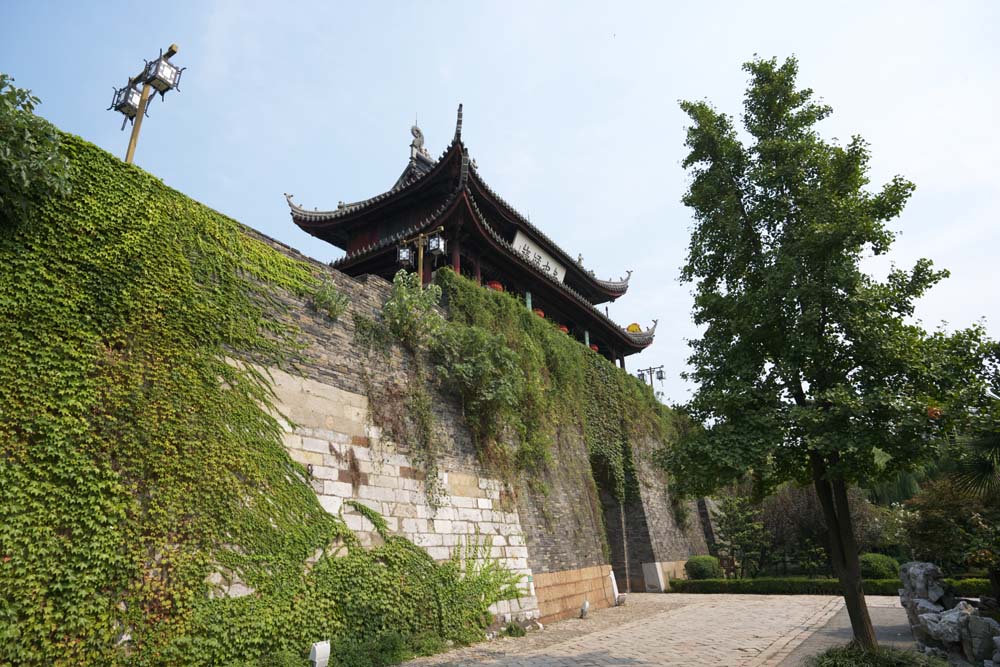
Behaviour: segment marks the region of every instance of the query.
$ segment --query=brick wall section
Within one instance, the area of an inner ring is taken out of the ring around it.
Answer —
[[[517,489],[517,503],[523,527],[529,543],[529,565],[536,574],[571,570],[608,563],[605,554],[606,539],[603,528],[600,503],[590,468],[589,457],[582,438],[563,435],[558,438],[552,453],[552,464],[536,478],[535,482],[541,482],[547,490],[544,495],[532,490],[525,479],[520,480]]]
[[[606,526],[612,564],[620,592],[644,592],[646,588],[643,564],[657,561],[651,543],[643,504],[639,502],[629,502],[624,509],[625,524],[624,528],[627,536],[628,556],[629,566],[627,570],[629,581],[625,579],[626,572],[624,555],[625,545],[622,536],[621,506],[618,500],[607,490],[601,489],[600,493]]]
[[[314,486],[326,510],[339,513],[345,498],[357,498],[384,514],[391,528],[426,547],[433,557],[444,557],[457,542],[478,529],[494,537],[493,553],[521,572],[534,574],[536,593],[544,598],[548,573],[584,572],[607,563],[607,540],[602,523],[603,512],[581,435],[563,432],[554,447],[552,463],[545,472],[517,480],[507,491],[516,501],[497,507],[502,484],[480,465],[458,401],[429,384],[438,438],[443,445],[439,466],[447,493],[445,505],[434,514],[427,503],[419,465],[413,462],[404,444],[388,442],[369,422],[367,400],[369,386],[405,386],[414,370],[408,356],[394,346],[387,358],[366,356],[355,343],[354,314],[376,317],[391,291],[391,284],[376,276],[349,277],[249,228],[246,233],[287,255],[318,267],[349,301],[349,309],[335,321],[312,311],[304,299],[290,294],[279,294],[277,316],[293,322],[302,329],[302,350],[290,374],[274,371],[283,394],[282,409],[299,427],[286,435],[285,443],[294,458],[314,469]],[[645,547],[659,555],[698,551],[670,522],[669,501],[643,491],[643,507],[636,508],[639,519],[651,518],[648,529],[632,531],[636,537],[667,531],[658,543],[648,537],[637,543],[637,555]],[[359,515],[344,514],[351,527],[371,539],[370,527]],[[516,605],[499,605],[497,613],[517,615],[535,603],[533,598]],[[652,485],[659,483],[652,469],[640,473]],[[579,606],[571,596],[548,598]],[[548,491],[539,494],[539,481]]]
[[[542,624],[579,616],[584,600],[589,601],[590,609],[601,609],[614,605],[614,596],[609,574],[611,570],[611,565],[598,565],[590,567],[540,574],[535,577],[536,589]]]
[[[678,526],[671,505],[670,489],[665,473],[652,460],[653,454],[660,444],[655,441],[648,440],[633,448],[633,455],[652,547],[657,561],[663,562],[685,560],[692,555],[708,553],[696,500],[689,500],[683,503],[687,519],[683,526]]]

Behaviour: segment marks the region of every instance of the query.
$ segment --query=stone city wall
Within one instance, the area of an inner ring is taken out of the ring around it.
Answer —
[[[291,320],[302,330],[304,349],[290,372],[271,369],[279,408],[293,423],[284,440],[291,457],[312,469],[313,484],[322,506],[332,513],[342,513],[347,524],[365,540],[379,539],[366,520],[343,503],[355,499],[385,516],[389,529],[425,547],[433,558],[446,559],[457,545],[478,535],[492,539],[491,554],[525,576],[525,597],[497,605],[496,613],[523,620],[540,617],[551,620],[577,614],[584,598],[595,608],[611,605],[608,548],[604,511],[591,469],[586,445],[580,435],[561,433],[554,444],[552,465],[534,479],[517,479],[507,486],[480,464],[458,401],[428,383],[440,451],[438,465],[442,493],[436,509],[429,501],[422,467],[405,445],[387,439],[373,423],[369,402],[372,387],[405,387],[413,375],[412,361],[396,346],[386,355],[367,355],[356,342],[354,316],[376,317],[392,288],[386,280],[373,276],[350,278],[250,229],[248,233],[284,253],[323,269],[338,291],[349,299],[349,309],[335,321],[311,310],[303,299],[289,294],[281,295],[286,311],[280,316]],[[647,559],[637,563],[640,578],[645,564],[686,557],[684,553],[704,553],[703,545],[672,526],[668,504],[649,461],[642,464],[650,489],[641,509],[647,529],[628,535]],[[649,529],[666,531],[654,546]]]

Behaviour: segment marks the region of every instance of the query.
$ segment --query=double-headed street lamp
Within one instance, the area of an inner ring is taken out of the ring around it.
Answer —
[[[415,245],[417,256],[417,271],[421,288],[423,284],[424,268],[424,258],[425,250],[434,257],[444,255],[446,248],[446,241],[442,235],[443,226],[436,229],[416,236],[401,242],[397,248],[397,262],[404,266],[413,266],[413,254]]]
[[[648,376],[650,386],[652,387],[654,378],[662,383],[666,377],[662,365],[657,367],[651,367],[646,369],[642,369],[637,372],[637,376],[644,384]]]
[[[178,88],[181,75],[185,68],[178,68],[170,62],[170,58],[178,52],[177,44],[171,44],[165,53],[161,51],[160,56],[152,61],[147,61],[143,69],[135,76],[129,79],[126,86],[120,89],[116,88],[111,105],[108,110],[118,111],[125,116],[122,126],[123,131],[127,121],[132,121],[133,127],[125,159],[126,163],[132,163],[143,117],[146,115],[147,105],[151,90],[158,92],[162,99],[166,92]],[[141,91],[137,86],[142,85]]]

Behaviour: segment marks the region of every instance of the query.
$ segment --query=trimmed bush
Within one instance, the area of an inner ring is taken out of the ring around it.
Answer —
[[[720,593],[794,595],[803,594],[826,595],[843,595],[838,579],[776,578],[763,577],[754,579],[725,579],[717,578],[698,580],[670,580],[670,592],[687,593]],[[945,583],[960,597],[979,597],[989,594],[989,581],[985,579],[966,579],[960,580],[946,579]],[[897,595],[902,583],[896,578],[889,579],[865,579],[863,584],[865,595]]]
[[[679,580],[671,581],[672,592],[691,593],[773,594],[792,595],[841,595],[842,591],[838,579],[772,578],[761,578],[752,579],[729,579]],[[901,584],[897,579],[863,581],[865,593],[871,595],[896,595]]]
[[[862,577],[866,579],[887,579],[899,576],[899,563],[893,558],[884,554],[872,553],[865,553],[860,556],[860,562]]]
[[[688,578],[691,580],[701,580],[720,579],[723,573],[719,561],[716,557],[708,555],[702,555],[698,556],[694,556],[687,560],[684,567]]]
[[[844,647],[833,648],[811,658],[806,664],[810,667],[947,667],[948,663],[943,660],[920,654],[910,650],[903,650],[884,647],[872,654],[852,645]]]

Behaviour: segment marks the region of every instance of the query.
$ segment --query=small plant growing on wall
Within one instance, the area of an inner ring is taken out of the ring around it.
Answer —
[[[340,292],[333,283],[332,281],[324,279],[312,294],[309,305],[314,312],[325,314],[332,321],[337,321],[340,316],[347,310],[349,303],[348,297]]]

